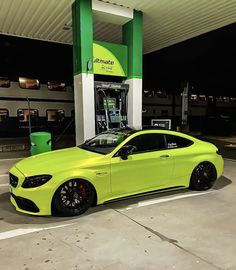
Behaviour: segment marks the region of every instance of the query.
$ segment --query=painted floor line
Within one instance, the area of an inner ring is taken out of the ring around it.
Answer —
[[[197,196],[204,195],[210,193],[214,192],[213,191],[209,191],[209,192],[196,193],[190,194],[181,195],[173,197],[168,198],[158,199],[142,202],[139,202],[137,207],[141,207],[149,205],[162,203],[170,201],[177,200],[185,198]]]
[[[181,199],[191,197],[203,195],[214,192],[212,191],[207,191],[209,192],[194,193],[181,195],[167,198],[156,199],[144,201],[145,202],[138,202],[137,204],[131,205],[125,208],[120,209],[116,209],[118,210],[122,212],[122,211],[131,210],[137,208],[146,206],[155,204],[164,203],[170,201],[178,200]]]
[[[4,159],[0,159],[1,162],[5,161],[9,161],[18,160],[26,158],[27,157],[22,157],[18,158],[14,158]]]
[[[71,223],[71,224],[60,225],[56,226],[40,228],[35,228],[17,229],[9,231],[3,232],[0,233],[0,240],[3,240],[16,237],[23,235],[24,235],[41,231],[47,230],[60,228],[70,226],[74,224],[75,223]]]
[[[10,186],[9,185],[8,183],[3,183],[5,184],[0,184],[0,187]]]
[[[0,177],[5,177],[9,175],[6,173],[4,174],[0,174]]]

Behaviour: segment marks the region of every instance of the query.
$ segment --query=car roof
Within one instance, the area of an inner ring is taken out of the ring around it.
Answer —
[[[128,127],[123,127],[125,128],[116,128],[107,130],[103,132],[102,133],[102,134],[111,133],[122,133],[126,135],[130,135],[135,133],[139,131],[140,130],[136,130],[132,128]]]
[[[176,130],[171,130],[163,128],[152,126],[144,126],[141,128],[136,129],[128,126],[127,126],[123,128],[111,129],[107,131],[103,132],[104,133],[122,133],[128,136],[135,134],[145,134],[150,132],[153,133],[156,131],[156,133],[161,133],[173,135],[178,136],[194,141],[198,141],[200,140],[196,138],[184,133],[175,131]]]
[[[123,133],[129,135],[139,132],[146,131],[148,131],[146,132],[156,130],[159,131],[157,130],[164,131],[171,131],[173,130],[169,130],[164,128],[155,127],[151,126],[145,126],[141,128],[135,129],[136,128],[132,128],[128,126],[127,127],[121,128],[115,128],[107,130],[101,133]]]

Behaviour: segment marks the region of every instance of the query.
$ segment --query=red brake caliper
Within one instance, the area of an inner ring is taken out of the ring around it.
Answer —
[[[86,192],[85,188],[81,183],[80,188],[80,193],[83,198],[87,197],[86,196]]]

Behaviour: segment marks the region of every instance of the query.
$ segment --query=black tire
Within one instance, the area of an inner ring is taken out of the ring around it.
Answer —
[[[89,182],[79,179],[72,179],[62,184],[57,190],[54,195],[52,203],[52,207],[54,211],[57,215],[64,216],[74,216],[79,215],[83,213],[88,210],[88,209],[92,204],[94,200],[95,192],[93,186]]]
[[[190,189],[201,191],[210,189],[214,184],[217,178],[217,174],[215,166],[212,163],[208,162],[202,162],[193,170],[190,181]]]

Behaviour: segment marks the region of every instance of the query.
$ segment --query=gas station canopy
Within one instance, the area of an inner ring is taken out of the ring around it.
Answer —
[[[120,43],[122,32],[121,25],[127,22],[112,15],[112,9],[121,10],[126,9],[128,15],[132,8],[143,12],[144,53],[148,53],[180,42],[199,35],[236,22],[236,0],[144,0],[111,0],[107,1],[99,0],[93,0],[94,18],[94,39],[96,40]],[[0,34],[4,34],[67,44],[72,44],[72,21],[71,6],[74,0],[1,0],[0,9]],[[111,13],[107,14],[100,12],[100,7],[105,5],[109,6]]]

